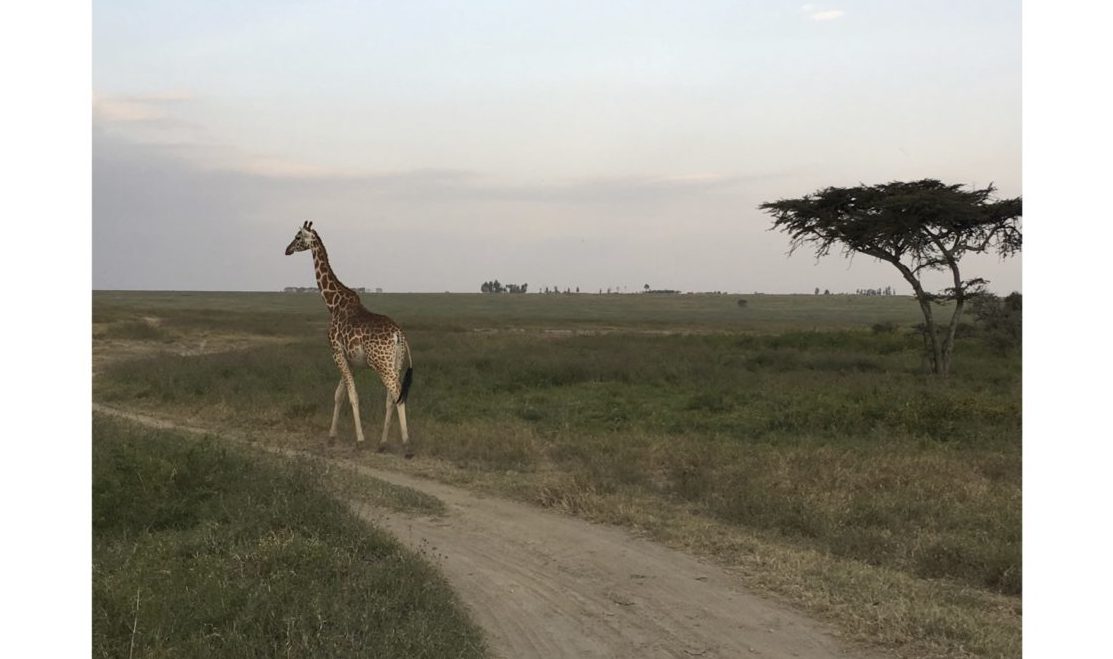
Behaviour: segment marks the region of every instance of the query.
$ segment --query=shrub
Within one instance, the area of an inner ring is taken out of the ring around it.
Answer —
[[[971,300],[971,308],[977,327],[987,344],[998,353],[1006,353],[1021,346],[1022,338],[1022,297],[1020,293],[1014,292],[1004,298],[989,294],[978,295]]]

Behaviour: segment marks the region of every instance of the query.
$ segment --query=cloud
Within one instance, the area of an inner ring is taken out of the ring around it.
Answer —
[[[264,177],[284,179],[299,178],[324,178],[333,175],[330,170],[319,166],[278,157],[266,156],[252,156],[233,153],[230,158],[210,163],[208,168]]]
[[[368,171],[300,162],[280,150],[264,153],[232,143],[204,125],[191,122],[194,98],[160,96],[95,98],[93,116],[93,283],[96,288],[214,289],[275,289],[287,285],[312,285],[312,270],[303,262],[281,256],[293,230],[304,219],[315,219],[327,227],[331,251],[351,285],[381,286],[389,290],[471,290],[475,282],[496,275],[511,280],[603,287],[633,279],[669,278],[670,286],[696,287],[685,254],[705,254],[709,244],[722,245],[720,224],[734,226],[737,209],[754,209],[759,179],[789,176],[781,172],[651,171],[634,175],[555,179],[442,167]],[[660,270],[662,251],[669,253],[667,272]],[[732,265],[737,255],[732,252],[720,260]],[[569,261],[579,262],[570,275]]]
[[[125,99],[107,99],[94,97],[93,106],[94,121],[117,123],[148,121],[162,119],[167,117],[165,110],[157,105],[140,101]]]
[[[95,288],[208,289],[276,290],[288,285],[313,285],[312,270],[305,259],[286,258],[281,253],[299,223],[312,218],[324,229],[331,253],[346,284],[398,290],[470,290],[493,275],[508,280],[595,288],[667,279],[670,286],[695,287],[687,253],[707,261],[707,251],[726,244],[718,224],[736,225],[733,215],[758,203],[753,191],[737,187],[743,180],[721,175],[599,177],[523,182],[463,170],[426,169],[345,176],[276,176],[201,166],[181,148],[128,142],[118,133],[93,132],[93,282]],[[733,264],[738,255],[732,252],[717,261]],[[770,252],[780,262],[783,250],[779,244]],[[762,232],[757,240],[776,240]]]
[[[843,10],[833,9],[835,10],[826,10],[810,13],[809,16],[813,21],[828,21],[835,20],[842,17],[845,13]]]
[[[601,177],[554,182],[541,185],[525,186],[495,186],[486,192],[490,194],[512,199],[575,203],[630,203],[653,202],[704,195],[734,188],[747,182],[768,176],[768,174],[745,176],[732,176],[713,174],[689,174],[676,176],[647,176]]]
[[[93,93],[92,117],[94,130],[99,134],[112,136],[130,144],[162,147],[163,151],[176,156],[199,169],[219,171],[280,179],[297,178],[321,178],[337,175],[333,171],[321,166],[270,154],[251,153],[219,142],[206,128],[182,117],[188,110],[188,103],[195,99],[190,93],[178,91],[170,91],[138,96],[106,96]]]
[[[136,96],[108,97],[94,93],[93,98],[93,117],[95,122],[114,123],[161,121],[172,118],[169,105],[190,100],[192,96],[183,92],[166,92],[156,94]]]
[[[838,9],[821,9],[819,5],[809,3],[801,6],[799,10],[802,14],[807,15],[812,21],[830,21],[838,19],[845,15],[845,11]]]
[[[239,181],[241,185],[257,189],[269,180],[316,191],[329,190],[334,194],[398,200],[445,202],[536,202],[566,204],[645,204],[727,192],[753,180],[781,175],[773,172],[741,174],[693,173],[580,178],[542,181],[526,181],[492,177],[476,171],[434,168],[374,172],[338,169],[293,159],[280,154],[255,152],[222,142],[203,127],[179,118],[171,105],[188,100],[185,95],[157,96],[94,99],[94,152],[112,158],[124,153],[153,162],[172,163],[200,174],[207,173]]]

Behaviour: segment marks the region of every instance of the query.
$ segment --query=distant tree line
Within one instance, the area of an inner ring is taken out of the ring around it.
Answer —
[[[574,292],[571,287],[567,287],[562,291],[557,286],[550,287],[546,286],[541,292],[544,294],[578,294],[581,292],[579,287],[575,287]]]
[[[288,286],[283,289],[283,293],[317,293],[319,289],[317,286],[307,287],[300,287]],[[359,294],[372,292],[365,287],[353,287],[350,289]],[[377,288],[373,291],[376,293],[382,293],[382,288]]]
[[[887,286],[883,289],[875,289],[871,288],[865,289],[857,289],[855,294],[865,296],[887,296],[894,295],[894,292],[891,286]]]
[[[647,282],[643,287],[643,293],[648,294],[678,294],[681,292],[679,290],[671,289],[657,289],[651,288]],[[714,292],[718,294],[718,291]]]
[[[492,281],[486,281],[481,284],[481,293],[527,293],[528,283],[516,284],[511,283],[503,284],[496,279]]]
[[[860,288],[855,291],[854,295],[867,296],[887,296],[896,295],[895,291],[890,285],[883,288]],[[821,295],[820,287],[816,287],[814,290],[814,295]],[[823,295],[830,295],[833,293],[828,289],[824,289],[822,292]],[[835,293],[841,295],[845,293]]]

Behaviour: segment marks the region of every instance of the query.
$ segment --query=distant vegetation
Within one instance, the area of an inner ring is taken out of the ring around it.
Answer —
[[[989,294],[985,294],[974,297],[972,304],[972,311],[978,327],[987,343],[996,350],[1002,353],[1020,349],[1022,341],[1022,295],[1016,291],[1003,298]]]
[[[885,286],[887,287],[874,289],[875,288],[857,289],[855,292],[856,295],[870,296],[885,295],[894,295],[895,293],[891,286]],[[818,295],[818,288],[817,293]]]
[[[320,289],[316,286],[308,287],[296,287],[290,286],[283,289],[283,293],[318,293]],[[350,287],[355,292],[361,294],[369,293],[373,292],[378,293],[382,293],[382,288],[377,288],[372,291],[364,287]]]
[[[482,293],[527,293],[528,283],[518,284],[503,284],[496,280],[483,282],[480,289]]]

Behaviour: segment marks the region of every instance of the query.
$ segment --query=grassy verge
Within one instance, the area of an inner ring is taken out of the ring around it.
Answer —
[[[308,467],[275,458],[247,455],[213,441],[192,439],[97,416],[94,420],[93,506],[94,516],[93,576],[94,656],[347,656],[484,657],[481,635],[463,614],[454,595],[435,571],[385,534],[365,526],[320,486],[321,474]]]
[[[894,300],[752,298],[742,310],[728,296],[614,300],[593,296],[512,301],[461,295],[456,310],[421,306],[440,296],[385,296],[382,300],[414,315],[406,324],[414,351],[415,380],[408,407],[419,460],[394,466],[645,532],[655,538],[735,567],[750,585],[777,595],[837,624],[846,634],[908,656],[1018,656],[1020,645],[1021,546],[1020,541],[1020,358],[998,354],[973,337],[959,342],[954,375],[946,382],[922,375],[918,338],[907,331],[908,312]],[[293,333],[288,344],[202,357],[165,356],[116,364],[97,379],[95,395],[100,399],[247,432],[267,441],[319,442],[329,425],[336,374],[321,338]],[[358,374],[366,430],[381,425],[381,387],[370,373]],[[341,437],[351,437],[350,416],[345,414]],[[595,322],[607,332],[581,333]]]
[[[443,502],[436,497],[414,489],[394,484],[358,473],[355,469],[329,465],[329,478],[324,482],[334,496],[344,500],[415,515],[438,517],[445,515],[448,509]]]

